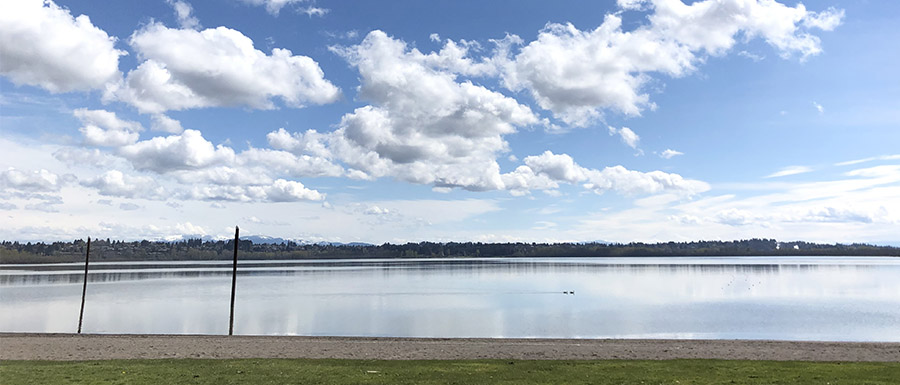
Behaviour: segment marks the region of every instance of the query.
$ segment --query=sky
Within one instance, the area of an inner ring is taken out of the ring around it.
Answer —
[[[469,1],[187,0],[0,0],[0,240],[49,241],[94,238],[168,240],[196,237],[227,238],[238,224],[242,233],[313,242],[654,242],[767,238],[832,243],[900,244],[900,45],[900,2],[827,0],[799,3],[768,0]]]

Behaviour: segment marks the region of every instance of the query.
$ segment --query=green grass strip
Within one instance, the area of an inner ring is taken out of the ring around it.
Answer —
[[[611,361],[535,361],[503,360],[419,361],[280,359],[247,359],[225,360],[187,359],[162,359],[158,360],[122,360],[67,362],[41,361],[5,361],[0,364],[0,384],[328,384],[647,384],[808,384],[827,385],[850,384],[900,384],[900,363],[857,363],[748,361],[727,360]]]

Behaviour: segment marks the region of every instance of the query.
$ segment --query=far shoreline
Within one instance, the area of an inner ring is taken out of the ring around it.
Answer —
[[[802,254],[747,254],[745,255],[633,255],[611,256],[445,256],[441,257],[425,256],[410,257],[406,256],[390,257],[354,256],[295,258],[238,258],[239,265],[290,263],[298,263],[320,261],[345,261],[350,260],[364,262],[368,261],[372,262],[394,260],[419,261],[482,261],[512,259],[542,259],[546,260],[587,259],[632,259],[655,258],[676,260],[694,258],[722,259],[729,258],[770,258],[774,259],[801,258],[845,258],[849,260],[867,258],[896,258],[900,259],[900,255],[824,255]],[[133,264],[167,266],[174,264],[184,264],[195,263],[199,265],[220,264],[230,264],[234,261],[230,257],[213,259],[115,259],[90,260],[91,264],[101,263],[105,266]],[[0,256],[0,264],[12,268],[22,265],[42,266],[83,264],[85,260],[43,261],[6,261]]]

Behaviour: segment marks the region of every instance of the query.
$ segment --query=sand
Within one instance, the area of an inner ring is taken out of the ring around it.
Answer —
[[[166,335],[92,335],[0,333],[0,360],[92,360],[115,359],[196,358],[222,359],[229,358],[335,358],[358,359],[428,359],[433,360],[456,359],[571,359],[584,360],[607,359],[730,359],[824,361],[867,361],[900,362],[900,343],[816,342],[738,340],[650,340],[628,339],[468,339],[389,338],[339,337]]]

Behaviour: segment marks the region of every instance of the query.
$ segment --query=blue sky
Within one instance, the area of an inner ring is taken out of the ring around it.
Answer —
[[[311,241],[369,242],[464,241],[504,242],[732,240],[756,237],[827,242],[900,243],[900,79],[895,68],[900,59],[900,4],[881,1],[812,1],[803,3],[739,0],[704,1],[642,0],[550,2],[544,1],[329,1],[322,0],[114,1],[2,1],[0,16],[0,238],[25,241],[94,237],[122,239],[178,239],[191,236],[227,237],[238,224],[244,233]]]

